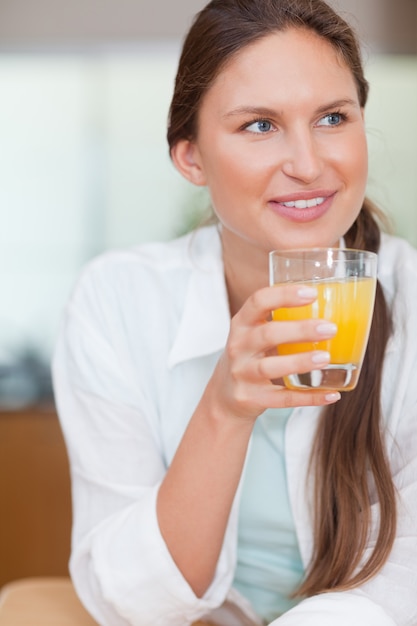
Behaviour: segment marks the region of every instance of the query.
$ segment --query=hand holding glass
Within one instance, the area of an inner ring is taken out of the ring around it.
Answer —
[[[377,254],[367,251],[337,248],[318,248],[286,251],[274,251],[270,253],[270,284],[297,283],[315,287],[318,293],[317,298],[312,304],[296,307],[280,308],[272,312],[273,319],[277,321],[292,321],[308,319],[324,319],[337,325],[337,334],[331,339],[317,342],[295,343],[284,343],[278,346],[278,354],[285,355],[315,350],[322,350],[330,352],[330,363],[323,368],[304,373],[294,373],[284,377],[285,387],[292,389],[313,389],[348,391],[354,389],[358,380],[367,344],[372,319],[376,288]]]

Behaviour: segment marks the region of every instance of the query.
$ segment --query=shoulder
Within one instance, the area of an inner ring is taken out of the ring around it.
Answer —
[[[191,273],[217,263],[221,258],[219,238],[216,229],[210,227],[196,231],[177,239],[166,242],[155,242],[143,244],[129,249],[108,251],[90,261],[80,273],[68,303],[68,308],[77,311],[95,308],[116,310],[133,308],[137,311],[152,306],[153,309],[169,299],[171,304],[182,299]]]
[[[141,275],[142,277],[148,274],[155,276],[168,270],[173,271],[179,268],[186,268],[189,264],[187,256],[187,245],[190,236],[167,242],[151,242],[127,249],[114,250],[108,251],[92,259],[81,271],[76,287],[77,288],[90,281],[102,276],[109,282],[115,279],[119,280],[122,276],[127,277]]]
[[[393,324],[393,332],[386,353],[395,361],[395,365],[390,367],[390,377],[394,376],[393,372],[408,371],[410,376],[414,376],[417,351],[417,251],[411,244],[401,238],[384,235],[379,255],[379,278],[389,307],[391,311]]]
[[[391,301],[400,295],[404,296],[408,293],[412,300],[417,293],[417,250],[408,242],[401,238],[384,234],[382,240],[378,258],[378,276],[386,294]]]
[[[415,265],[417,258],[417,250],[409,242],[402,238],[383,233],[381,241],[381,246],[379,254],[380,258],[380,268],[389,273],[389,268],[393,269],[393,262],[396,267],[399,264],[407,264],[411,263],[411,267],[417,272],[417,268]]]

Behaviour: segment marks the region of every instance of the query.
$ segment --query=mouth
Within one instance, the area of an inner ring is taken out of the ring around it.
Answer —
[[[307,200],[298,200],[286,202],[282,202],[283,206],[290,208],[305,209],[313,207],[322,205],[326,199],[325,197],[317,197]]]
[[[329,210],[335,196],[337,192],[320,190],[315,192],[293,194],[282,197],[272,199],[267,203],[275,213],[288,220],[295,222],[309,222],[317,220],[321,217]]]

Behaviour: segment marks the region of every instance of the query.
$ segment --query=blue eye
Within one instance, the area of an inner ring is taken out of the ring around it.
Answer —
[[[261,119],[253,122],[248,125],[244,128],[250,132],[261,134],[264,134],[270,132],[273,128],[273,127],[272,123],[267,120]]]
[[[343,114],[339,113],[331,113],[324,116],[324,117],[320,119],[318,125],[325,126],[337,126],[341,124],[346,118]]]

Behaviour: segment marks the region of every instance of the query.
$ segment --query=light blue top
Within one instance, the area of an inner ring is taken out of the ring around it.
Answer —
[[[238,542],[238,560],[234,583],[234,587],[250,600],[257,613],[268,623],[297,604],[297,600],[290,599],[289,595],[295,590],[302,580],[304,572],[295,531],[288,494],[284,450],[285,428],[292,409],[270,409],[259,417],[255,426],[243,481],[239,519]]]

